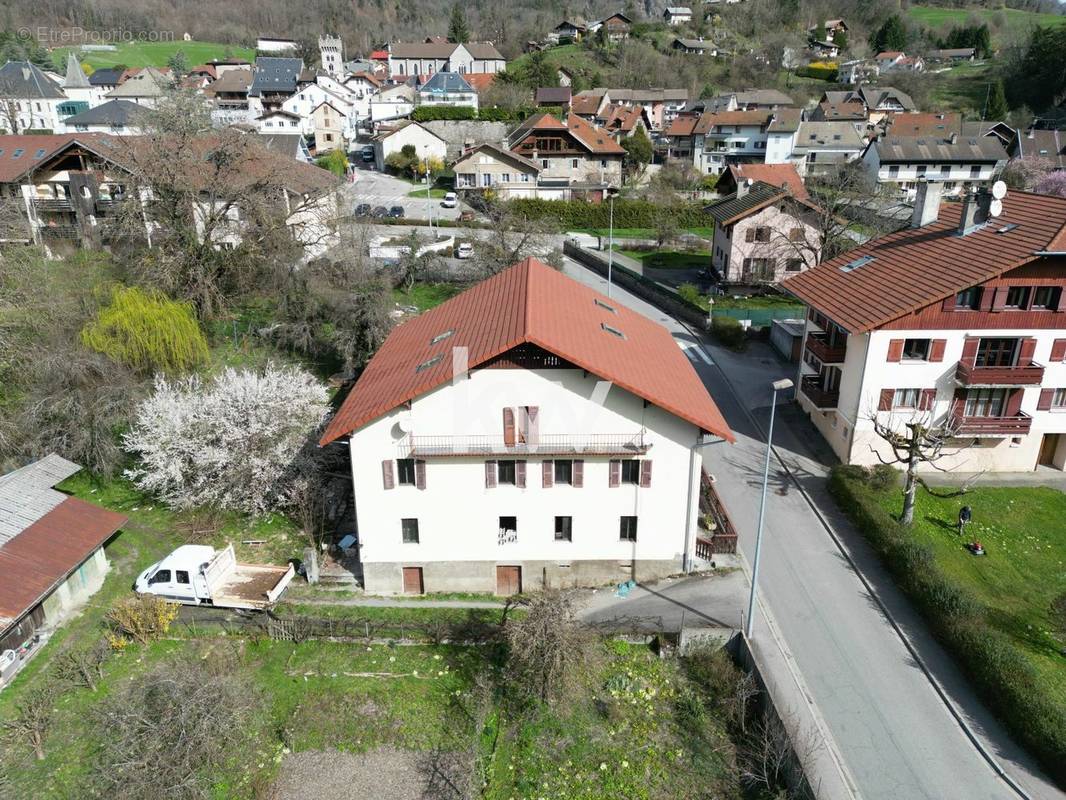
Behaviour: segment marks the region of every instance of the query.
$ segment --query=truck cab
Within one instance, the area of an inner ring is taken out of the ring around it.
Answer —
[[[134,587],[137,592],[152,594],[180,602],[197,604],[210,601],[210,595],[204,575],[204,570],[211,561],[215,554],[214,548],[203,545],[184,545],[179,547],[163,559],[144,570],[137,578]]]

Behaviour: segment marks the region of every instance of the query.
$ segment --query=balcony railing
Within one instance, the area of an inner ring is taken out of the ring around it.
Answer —
[[[809,334],[806,341],[808,350],[819,359],[822,363],[832,364],[844,362],[846,353],[846,346],[836,346],[828,344],[824,334]]]
[[[988,436],[1000,437],[1026,435],[1030,431],[1032,419],[1029,415],[1022,413],[1012,416],[983,417],[975,416],[967,416],[963,413],[956,413],[952,420],[952,428],[959,436],[973,436],[977,437]]]
[[[411,435],[400,444],[411,457],[458,456],[484,457],[491,456],[519,457],[525,455],[547,456],[608,455],[638,455],[646,453],[651,445],[642,433],[629,434],[570,434],[540,435],[536,442],[506,442],[503,436],[483,435],[456,436],[446,435]]]
[[[805,376],[801,382],[801,390],[806,397],[818,408],[827,409],[836,408],[839,400],[839,391],[828,391],[821,386],[819,376]]]
[[[34,206],[38,211],[55,212],[68,212],[73,211],[73,206],[70,199],[61,199],[39,198],[33,201]]]
[[[1044,374],[1044,366],[1033,362],[1012,366],[976,366],[960,361],[956,369],[956,382],[963,386],[1022,386],[1041,385]]]
[[[41,237],[49,239],[76,239],[80,238],[80,233],[77,227],[72,225],[45,225],[40,228]]]

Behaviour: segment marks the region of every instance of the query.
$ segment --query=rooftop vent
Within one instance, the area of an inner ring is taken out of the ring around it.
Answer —
[[[601,323],[601,328],[605,331],[619,338],[624,340],[626,338],[623,332],[618,329],[611,326],[605,323]]]
[[[870,256],[862,256],[840,267],[841,272],[850,272],[860,268],[874,261],[876,257]]]
[[[430,342],[430,345],[434,345],[450,337],[455,333],[454,329],[450,329],[433,337]]]
[[[443,356],[439,354],[420,364],[416,368],[416,374],[430,368],[440,362]]]
[[[594,298],[594,303],[598,306],[613,313],[617,313],[616,308],[601,300],[597,298]]]
[[[1018,228],[1020,226],[1016,223],[1010,223],[1003,226],[996,231],[999,234],[1005,234],[1010,232]]]

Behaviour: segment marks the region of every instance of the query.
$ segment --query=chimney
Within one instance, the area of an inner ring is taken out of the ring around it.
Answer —
[[[930,182],[923,178],[919,179],[911,221],[911,228],[920,228],[937,221],[942,191],[942,185],[938,182]]]
[[[957,144],[958,134],[957,132],[952,132],[949,138],[949,144],[953,145]]]
[[[745,196],[754,182],[751,178],[746,178],[738,181],[736,193],[736,198],[741,198]]]
[[[990,217],[990,211],[992,196],[985,188],[968,193],[964,201],[957,234],[964,236],[972,232],[986,223]]]

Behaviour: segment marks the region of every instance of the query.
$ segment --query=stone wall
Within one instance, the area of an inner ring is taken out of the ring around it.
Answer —
[[[469,120],[436,120],[420,123],[424,127],[443,139],[447,147],[447,157],[449,162],[458,158],[465,147],[485,143],[501,145],[509,132],[517,125],[510,123]]]

